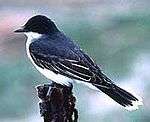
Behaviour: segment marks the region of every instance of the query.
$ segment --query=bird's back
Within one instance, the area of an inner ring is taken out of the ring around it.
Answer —
[[[80,48],[72,41],[62,33],[55,33],[57,34],[49,35],[44,35],[40,38],[37,39],[30,44],[29,49],[29,50],[36,51],[38,53],[40,53],[44,55],[55,56],[57,56],[61,58],[66,58],[70,59],[71,56],[71,60],[75,60],[79,57],[76,55],[75,56],[73,50],[80,50]]]

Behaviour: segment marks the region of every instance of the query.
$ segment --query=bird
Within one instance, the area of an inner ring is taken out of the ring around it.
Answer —
[[[98,66],[94,60],[86,53],[80,48],[80,46],[69,37],[56,26],[55,22],[44,15],[36,15],[32,17],[20,28],[14,31],[14,32],[19,33],[24,33],[27,37],[26,46],[26,50],[28,58],[29,58],[37,70],[47,78],[51,80],[52,81],[65,86],[69,86],[73,84],[75,82],[82,83],[99,92],[100,91],[104,93],[126,109],[130,111],[138,109],[139,105],[142,105],[142,99],[137,97],[136,95],[136,97],[127,91],[121,88],[117,85],[109,78],[103,73],[99,65]]]

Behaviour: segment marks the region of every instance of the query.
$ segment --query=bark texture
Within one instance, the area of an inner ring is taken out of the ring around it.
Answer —
[[[52,84],[46,84],[37,86],[38,97],[42,100],[41,101],[39,104],[41,117],[42,116],[44,118],[44,122],[77,122],[78,116],[78,112],[76,108],[75,107],[75,103],[76,99],[73,95],[72,90],[73,86],[71,85],[70,87],[64,86],[61,85],[53,82]]]

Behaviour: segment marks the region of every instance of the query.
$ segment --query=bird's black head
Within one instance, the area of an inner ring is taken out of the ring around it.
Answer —
[[[45,16],[41,15],[36,15],[38,16],[35,16],[29,19],[25,25],[20,29],[19,29],[14,32],[35,32],[41,34],[49,34],[54,33],[59,31],[56,26],[54,22],[50,19]]]

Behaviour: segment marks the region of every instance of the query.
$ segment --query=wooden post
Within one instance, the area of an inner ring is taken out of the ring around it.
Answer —
[[[38,97],[42,100],[41,101],[39,104],[41,117],[42,116],[44,118],[44,122],[77,122],[78,116],[78,112],[75,108],[75,103],[76,99],[73,95],[72,90],[73,86],[71,85],[70,87],[64,86],[61,85],[53,82],[52,84],[46,84],[37,86]]]

